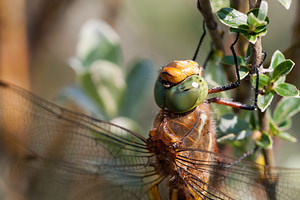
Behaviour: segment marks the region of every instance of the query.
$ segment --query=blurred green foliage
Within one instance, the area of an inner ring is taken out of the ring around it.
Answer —
[[[76,56],[70,60],[70,65],[75,72],[78,82],[78,87],[70,87],[65,90],[65,95],[77,103],[80,107],[89,112],[92,111],[93,115],[106,121],[110,121],[136,132],[141,133],[142,129],[139,124],[132,119],[139,117],[145,106],[149,95],[152,91],[154,71],[151,61],[144,59],[136,59],[129,67],[130,71],[126,73],[122,67],[122,55],[119,37],[111,27],[103,21],[97,20],[89,20],[82,27],[79,37]]]

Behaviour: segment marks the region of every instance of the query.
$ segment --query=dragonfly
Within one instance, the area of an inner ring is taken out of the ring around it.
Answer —
[[[9,177],[19,174],[17,183],[24,179],[28,180],[25,192],[29,199],[169,199],[173,200],[212,199],[298,199],[300,194],[300,170],[270,167],[219,154],[216,139],[215,129],[209,104],[217,103],[250,110],[254,110],[257,105],[247,105],[218,98],[207,98],[207,94],[227,90],[236,87],[237,83],[209,89],[203,77],[203,68],[191,59],[172,62],[162,68],[155,85],[155,99],[161,110],[154,121],[154,125],[147,138],[117,125],[68,110],[42,99],[35,95],[15,85],[0,81],[0,115],[1,145],[2,149],[9,144],[17,144],[20,151],[10,152],[10,159],[5,160],[9,167],[4,176]],[[7,185],[13,185],[12,181],[8,181]],[[257,91],[254,98],[256,104]],[[232,50],[238,39],[232,45]]]
[[[212,112],[209,107],[210,102],[241,109],[252,110],[256,109],[258,90],[256,86],[253,106],[216,97],[208,98],[209,94],[230,90],[239,86],[240,82],[238,62],[234,48],[239,35],[230,47],[234,57],[237,81],[228,85],[213,88],[209,88],[204,78],[204,68],[195,62],[197,52],[192,60],[185,60],[173,61],[161,69],[154,87],[155,101],[161,109],[154,121],[153,126],[147,138],[115,124],[97,119],[68,110],[45,100],[15,85],[0,80],[0,116],[1,172],[6,185],[14,191],[31,199],[86,199],[91,200],[108,199],[141,199],[168,200],[245,199],[299,199],[300,193],[300,169],[277,168],[261,165],[238,158],[229,157],[220,154],[218,149]],[[205,35],[205,30],[199,42],[198,49]],[[258,65],[256,71],[258,79],[258,69]]]

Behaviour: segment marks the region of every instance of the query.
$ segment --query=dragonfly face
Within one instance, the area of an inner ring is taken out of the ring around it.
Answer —
[[[204,80],[202,68],[195,62],[188,60],[183,61],[175,61],[170,63],[164,67],[162,69],[155,84],[154,94],[157,105],[161,108],[165,108],[172,112],[177,113],[183,113],[191,110],[201,103],[206,97],[208,93],[208,85]]]

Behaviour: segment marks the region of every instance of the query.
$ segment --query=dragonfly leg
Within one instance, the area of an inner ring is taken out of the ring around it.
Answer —
[[[199,51],[200,48],[204,38],[206,34],[205,21],[204,19],[203,21],[203,32],[201,36],[198,44],[193,57],[192,59],[194,62],[197,58]]]
[[[257,106],[257,99],[259,91],[258,92],[259,78],[259,69],[262,65],[265,60],[267,55],[265,51],[264,50],[264,55],[263,59],[259,65],[260,66],[255,67],[256,78],[255,95],[254,101],[253,105],[249,105],[231,101],[219,98],[216,98],[208,99],[207,102],[210,103],[212,102],[237,108],[249,110],[255,110]],[[239,86],[240,84],[240,80],[239,69],[236,52],[235,53],[234,46],[237,42],[239,36],[238,32],[235,40],[230,47],[230,48],[232,52],[235,64],[236,73],[237,81],[232,83],[228,85],[211,88],[209,89],[208,93],[216,93],[233,89]]]
[[[216,97],[212,97],[214,98],[207,99],[203,102],[208,103],[215,103],[228,106],[235,108],[249,110],[255,110],[256,108],[256,99],[255,102],[253,105],[249,105],[238,102],[231,101],[226,99]]]
[[[237,56],[234,47],[237,42],[239,37],[239,33],[238,32],[235,41],[231,44],[230,48],[232,52],[234,60],[236,73],[237,80],[234,82],[230,84],[224,86],[220,86],[212,88],[209,89],[208,93],[216,93],[228,90],[233,89],[239,86],[240,84],[239,65],[238,67],[238,65]]]

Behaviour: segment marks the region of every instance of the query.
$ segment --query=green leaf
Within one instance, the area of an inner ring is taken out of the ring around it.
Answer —
[[[215,13],[220,9],[225,7],[229,7],[230,5],[230,0],[211,0],[210,3],[211,1],[211,5],[213,13]]]
[[[228,65],[235,65],[235,64],[233,56],[225,56],[221,59],[221,63]],[[238,65],[243,67],[247,67],[248,65],[245,59],[241,56],[237,56],[238,64]]]
[[[257,28],[255,27],[266,26],[267,24],[267,22],[266,21],[262,21],[257,18],[253,13],[250,13],[248,16],[247,22],[250,26],[250,30],[253,31]]]
[[[286,60],[283,54],[278,50],[276,50],[272,56],[270,65],[269,69],[275,69],[277,65],[278,65],[284,61]]]
[[[84,109],[85,113],[91,113],[92,115],[93,116],[99,119],[105,120],[109,120],[109,119],[106,115],[106,114],[101,108],[101,107],[96,104],[92,99],[87,96],[87,93],[83,92],[83,90],[76,86],[68,86],[64,88],[63,89],[59,95],[59,101],[61,101],[65,102],[66,100],[68,101],[72,101],[74,103],[82,109]],[[69,106],[69,104],[67,101],[68,104]]]
[[[143,128],[135,121],[129,118],[125,117],[117,117],[113,119],[110,122],[114,124],[118,125],[132,131],[133,132],[141,134],[143,132]]]
[[[256,142],[257,145],[263,148],[268,148],[272,146],[272,139],[269,134],[264,131],[263,130],[261,138],[258,140]]]
[[[274,96],[274,92],[271,90],[269,90],[265,93],[267,94],[261,95],[259,93],[258,97],[258,101],[257,102],[258,106],[261,110],[263,113],[266,109],[271,103]]]
[[[255,35],[248,35],[246,36],[250,43],[251,42],[253,44],[256,42],[257,38],[257,36]]]
[[[260,16],[261,18],[265,17],[265,19],[261,21],[257,17],[259,13],[258,14],[259,9],[253,9],[248,12],[247,15],[236,10],[232,8],[223,8],[218,11],[217,15],[219,18],[221,22],[230,27],[230,31],[240,33],[246,36],[248,40],[252,43],[255,43],[257,39],[257,36],[262,36],[266,34],[267,33],[267,29],[266,28],[269,23],[269,21],[268,17],[266,17],[264,13],[266,8],[262,8],[262,12]]]
[[[250,131],[246,131],[249,129],[249,125],[246,121],[239,118],[236,115],[232,114],[226,114],[222,116],[221,116],[219,122],[218,120],[217,129],[218,133],[220,133],[224,135],[233,134],[235,135],[235,139],[233,140],[241,140],[249,136],[251,133]]]
[[[265,1],[261,1],[261,3],[259,9],[258,15],[257,17],[260,21],[264,21],[267,16],[268,8],[268,3]]]
[[[264,25],[264,27],[257,27],[254,32],[253,35],[259,36],[263,36],[266,35],[267,31],[267,29]]]
[[[281,83],[279,84],[275,84],[273,88],[276,92],[278,95],[286,97],[294,97],[299,95],[299,91],[297,90],[296,86],[293,85],[288,83]]]
[[[86,71],[87,80],[90,82],[83,81],[81,82],[82,86],[89,96],[95,100],[104,111],[106,111],[107,116],[114,117],[118,112],[118,106],[124,91],[126,85],[124,79],[122,70],[118,66],[113,63],[104,60],[100,60],[93,63]]]
[[[292,69],[294,65],[294,62],[292,60],[288,59],[289,60],[286,60],[282,62],[278,65],[275,68],[273,72],[272,71],[270,75],[271,81],[275,81],[279,79],[282,76],[284,76],[288,74]]]
[[[246,36],[250,43],[251,42],[253,45],[256,41],[258,36],[262,36],[266,35],[267,31],[267,30],[265,27],[263,30],[257,33],[251,33],[247,35]],[[256,30],[258,30],[257,28]]]
[[[133,65],[131,69],[126,78],[127,90],[121,103],[121,114],[130,118],[137,117],[142,114],[140,111],[143,110],[143,107],[147,101],[147,98],[150,94],[150,89],[152,93],[152,89],[154,82],[154,68],[152,62],[148,60],[137,60]]]
[[[288,10],[290,8],[292,1],[293,0],[277,0]]]
[[[79,39],[77,46],[77,52],[76,54],[83,64],[83,66],[88,67],[96,60],[108,60],[114,63],[119,65],[121,60],[121,56],[120,41],[119,37],[116,33],[108,24],[103,21],[97,20],[90,20],[83,25],[80,32]]]
[[[249,74],[248,68],[244,67],[241,67],[239,70],[240,79],[242,80],[243,79]]]
[[[247,12],[248,21],[249,21],[249,17],[253,19],[250,20],[254,23],[252,24],[248,24],[253,27],[251,28],[250,29],[256,33],[258,33],[265,29],[266,29],[267,25],[269,24],[269,20],[267,16],[266,16],[264,20],[262,20],[258,19],[259,11],[259,9],[255,8],[256,9],[251,9],[251,10]]]
[[[84,92],[97,106],[98,107],[102,110],[104,110],[104,105],[102,100],[99,96],[97,90],[97,88],[91,77],[90,72],[87,70],[86,70],[80,74],[78,74],[79,80],[79,81],[81,88]],[[104,115],[107,115],[106,111],[105,110]]]
[[[260,91],[263,87],[268,85],[269,83],[269,78],[268,76],[264,74],[260,74],[259,77],[259,85],[258,87]],[[255,75],[253,75],[251,79],[252,84],[255,89],[256,86],[256,80],[257,76]]]
[[[230,27],[233,28],[247,27],[247,15],[236,10],[232,8],[221,8],[217,13],[217,15],[221,22]]]
[[[276,135],[279,137],[285,140],[292,142],[297,142],[297,138],[296,138],[290,134],[286,132],[280,132]]]
[[[235,135],[231,133],[232,134],[228,134],[220,137],[218,138],[217,139],[217,143],[225,143],[230,141],[234,141],[236,137]]]
[[[284,122],[286,120],[291,118],[300,111],[300,98],[291,97],[289,98],[282,98],[278,103],[274,111],[273,118],[276,123],[276,124],[280,124]]]
[[[288,119],[278,125],[278,129],[281,131],[288,130],[290,127],[291,129],[292,124],[292,120],[290,119]]]
[[[270,133],[273,137],[274,136],[279,132],[279,129],[277,125],[271,117],[270,118],[269,124],[270,126]]]
[[[257,112],[251,112],[250,115],[249,122],[252,127],[253,130],[258,130],[259,126],[258,121],[256,118],[257,118],[255,113]]]
[[[284,83],[286,79],[286,76],[281,76],[276,82],[276,84]]]

